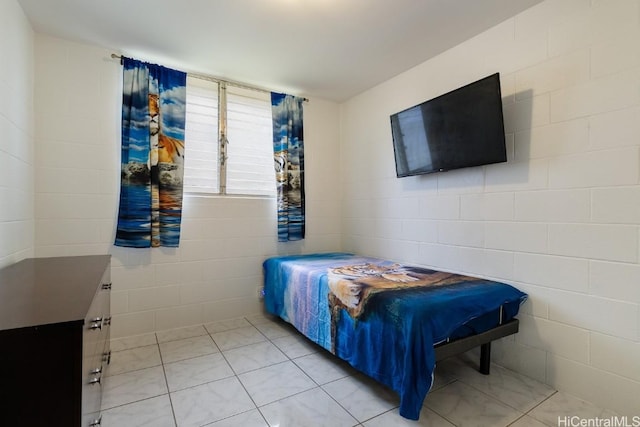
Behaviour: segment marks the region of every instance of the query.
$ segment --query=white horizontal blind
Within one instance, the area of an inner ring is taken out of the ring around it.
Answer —
[[[212,193],[217,194],[219,190],[219,176],[218,155],[219,151],[218,136],[218,83],[194,77],[187,77],[185,128],[185,154],[184,191],[189,192]]]
[[[227,154],[226,193],[231,194],[260,195],[275,196],[276,190],[273,157],[271,98],[269,93],[227,85],[227,135],[228,143]]]
[[[276,192],[273,157],[271,100],[268,92],[259,91],[227,84],[225,89],[226,95],[220,99],[218,83],[200,78],[188,76],[187,81],[185,137],[185,159],[184,192],[222,194],[220,189],[225,184],[221,179],[227,181],[225,194],[236,195],[250,195],[275,196]],[[226,150],[226,161],[220,165],[220,141],[219,116],[226,112],[226,138],[228,142]]]

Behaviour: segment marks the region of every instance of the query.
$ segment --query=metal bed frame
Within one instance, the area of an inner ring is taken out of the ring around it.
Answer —
[[[482,333],[468,336],[462,338],[444,342],[435,346],[434,345],[436,362],[440,361],[447,358],[470,350],[480,346],[480,359],[479,372],[485,375],[490,374],[491,351],[491,342],[500,338],[517,333],[519,329],[519,320],[515,318],[503,323],[503,308],[501,305],[500,310],[500,316],[499,325]]]

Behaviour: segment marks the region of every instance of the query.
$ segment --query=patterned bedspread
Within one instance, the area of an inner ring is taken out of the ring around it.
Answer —
[[[446,340],[464,324],[502,306],[504,319],[509,319],[516,315],[526,295],[510,285],[489,280],[403,265],[384,260],[341,253],[287,256],[270,258],[264,262],[265,286],[265,303],[267,311],[290,323],[311,340],[348,362],[354,367],[398,392],[400,397],[400,415],[410,419],[417,419],[424,399],[431,386],[435,364],[434,345]]]

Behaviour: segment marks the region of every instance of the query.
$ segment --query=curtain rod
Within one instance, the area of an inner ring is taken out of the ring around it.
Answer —
[[[203,74],[188,72],[187,71],[186,75],[196,78],[212,81],[218,83],[222,83],[229,84],[240,88],[247,89],[267,93],[271,93],[271,91],[266,89],[261,88],[245,84],[233,81],[226,80]],[[123,63],[124,56],[112,53],[111,58],[120,60],[121,66]],[[303,102],[309,102],[309,98],[303,98]]]

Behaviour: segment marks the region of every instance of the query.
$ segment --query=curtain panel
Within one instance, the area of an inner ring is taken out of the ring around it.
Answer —
[[[284,242],[304,239],[305,234],[305,205],[304,182],[303,99],[295,96],[271,92],[273,129],[274,163],[276,173],[278,228],[278,241]]]
[[[179,246],[182,206],[184,162],[184,140],[186,89],[186,73],[123,57],[123,87],[121,151],[121,181],[120,200],[115,245],[140,248],[165,246],[174,247]]]

